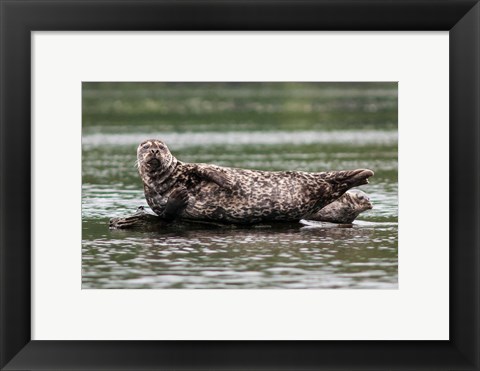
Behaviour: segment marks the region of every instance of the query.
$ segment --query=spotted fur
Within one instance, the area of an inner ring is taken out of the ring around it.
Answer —
[[[306,219],[326,222],[346,224],[350,224],[357,218],[359,214],[367,210],[372,209],[372,205],[367,194],[360,190],[349,190],[336,200],[310,215],[306,217]]]
[[[315,173],[295,171],[275,172],[230,168],[207,164],[191,163],[184,163],[176,159],[162,141],[153,139],[142,142],[137,149],[138,169],[143,182],[146,200],[153,211],[162,218],[169,219],[175,218],[245,224],[269,221],[297,221],[318,210],[340,197],[350,188],[368,183],[368,178],[374,174],[371,170],[361,169],[346,171],[336,171]]]

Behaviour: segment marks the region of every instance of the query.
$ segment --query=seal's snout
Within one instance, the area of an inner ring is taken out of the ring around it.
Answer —
[[[155,168],[159,167],[161,163],[160,163],[159,159],[158,159],[154,157],[150,159],[147,162],[147,163],[150,167]]]
[[[160,162],[161,158],[160,151],[159,149],[151,149],[150,151],[146,153],[145,158],[148,164],[149,163],[156,163]]]

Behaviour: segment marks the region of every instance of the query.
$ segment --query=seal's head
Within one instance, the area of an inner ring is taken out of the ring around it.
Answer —
[[[345,195],[350,198],[352,206],[353,206],[355,210],[359,213],[373,208],[372,204],[367,194],[364,192],[360,190],[356,189],[350,189]]]
[[[142,141],[137,149],[137,162],[140,173],[144,172],[149,173],[158,172],[160,173],[170,168],[174,161],[174,157],[170,152],[167,146],[162,141],[154,139]]]
[[[320,210],[307,217],[307,219],[336,223],[349,224],[353,222],[357,218],[360,213],[373,208],[368,195],[362,191],[357,189],[351,189],[344,194],[337,200],[329,204]]]
[[[170,176],[172,172],[173,172],[178,161],[176,159],[170,152],[167,146],[162,141],[154,139],[142,141],[137,149],[137,164],[139,173],[144,185],[153,188],[157,187]]]

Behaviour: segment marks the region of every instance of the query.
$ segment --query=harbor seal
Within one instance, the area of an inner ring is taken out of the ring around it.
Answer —
[[[354,189],[356,190],[350,190],[345,193],[338,199],[319,210],[306,217],[305,219],[319,221],[344,224],[350,224],[357,218],[360,213],[373,208],[373,207],[367,194],[360,190]]]
[[[274,221],[298,221],[318,210],[342,196],[348,189],[368,183],[368,178],[374,175],[373,171],[365,169],[311,173],[312,172],[289,171],[277,172],[231,168],[199,163],[184,163],[174,157],[164,142],[154,139],[143,141],[137,148],[137,163],[140,176],[143,182],[146,200],[152,211],[162,218],[170,220],[177,219],[210,221],[227,223],[246,224]]]

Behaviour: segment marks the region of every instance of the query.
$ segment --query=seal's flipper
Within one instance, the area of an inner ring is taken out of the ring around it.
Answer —
[[[176,218],[188,205],[189,197],[188,193],[185,188],[178,188],[171,193],[165,206],[164,215],[165,219],[171,220]]]
[[[374,172],[368,169],[355,169],[357,170],[339,171],[334,171],[325,173],[324,180],[325,180],[340,191],[342,190],[344,192],[351,188],[362,185],[368,184],[368,178],[374,175]]]
[[[232,178],[227,174],[219,167],[210,165],[204,167],[199,164],[194,168],[195,173],[202,179],[216,183],[220,187],[228,190],[232,190],[234,186],[234,182]]]
[[[350,171],[348,175],[349,179],[347,181],[348,187],[351,188],[361,185],[368,184],[368,178],[374,175],[374,171],[367,169],[358,169],[356,170]]]

